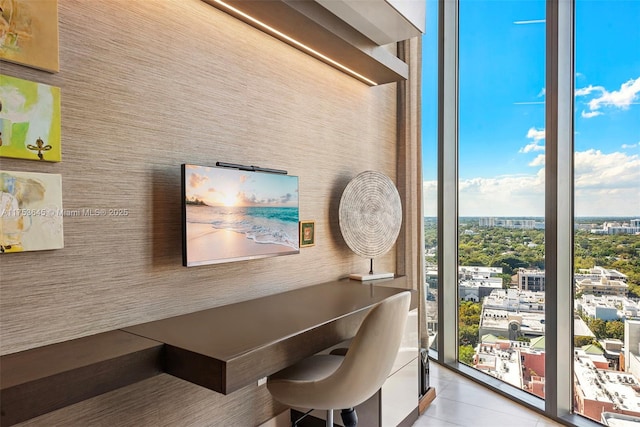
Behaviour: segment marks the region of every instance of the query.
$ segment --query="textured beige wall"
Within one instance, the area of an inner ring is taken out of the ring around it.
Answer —
[[[396,84],[371,88],[197,0],[59,0],[60,46],[60,73],[51,74],[0,61],[0,73],[62,87],[63,162],[56,164],[0,159],[0,169],[62,173],[64,208],[127,208],[129,217],[68,217],[64,219],[65,248],[61,250],[0,256],[0,354],[6,354],[113,329],[327,281],[368,268],[368,262],[352,254],[344,243],[336,223],[340,193],[350,179],[363,170],[374,169],[396,178]],[[297,255],[186,269],[181,266],[180,163],[212,165],[218,160],[284,169],[300,177],[300,218],[316,220],[316,246],[304,249]],[[264,388],[250,387],[226,397],[164,375],[35,419],[32,425],[250,425],[264,421],[277,410]],[[392,252],[376,262],[380,270],[395,271],[395,256]]]

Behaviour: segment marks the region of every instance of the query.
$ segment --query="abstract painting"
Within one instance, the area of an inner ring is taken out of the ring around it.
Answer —
[[[33,160],[57,162],[61,161],[61,121],[60,88],[4,75],[0,75],[0,156]]]
[[[58,13],[57,0],[0,0],[0,59],[51,72],[59,72],[58,19]]]
[[[44,250],[64,248],[61,174],[53,174],[7,171],[0,171],[0,253],[5,253]]]

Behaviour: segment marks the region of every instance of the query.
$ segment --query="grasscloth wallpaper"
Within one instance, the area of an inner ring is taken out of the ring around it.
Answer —
[[[0,256],[0,353],[7,354],[113,329],[332,280],[368,268],[368,261],[351,254],[338,229],[337,211],[340,195],[349,180],[363,170],[375,169],[397,179],[396,83],[371,88],[198,0],[59,0],[60,73],[52,74],[0,61],[1,73],[61,87],[62,102],[62,162],[57,164],[0,158],[0,169],[62,174],[64,209],[120,208],[129,210],[128,217],[84,216],[64,217],[65,249]],[[192,268],[181,266],[180,163],[214,165],[216,160],[284,169],[300,177],[300,217],[316,221],[316,246],[302,249],[299,255]],[[264,387],[248,387],[226,397],[166,375],[160,376],[31,420],[24,425],[256,425],[283,409],[273,402]],[[396,271],[394,251],[375,262],[381,270]]]

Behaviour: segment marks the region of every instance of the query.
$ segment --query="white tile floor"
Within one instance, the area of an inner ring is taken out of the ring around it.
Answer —
[[[415,423],[413,427],[444,427],[453,426],[476,427],[544,427],[561,425],[482,386],[473,382],[458,374],[431,361],[430,366],[430,385],[436,388],[436,398]]]

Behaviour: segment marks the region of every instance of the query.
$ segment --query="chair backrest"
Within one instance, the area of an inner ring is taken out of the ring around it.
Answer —
[[[399,349],[406,324],[410,302],[410,292],[402,292],[384,300],[375,306],[368,312],[351,344],[343,362],[336,372],[320,382],[320,387],[331,391],[332,398],[339,402],[339,408],[346,408],[355,406],[363,402],[373,395],[383,384],[391,371]]]

